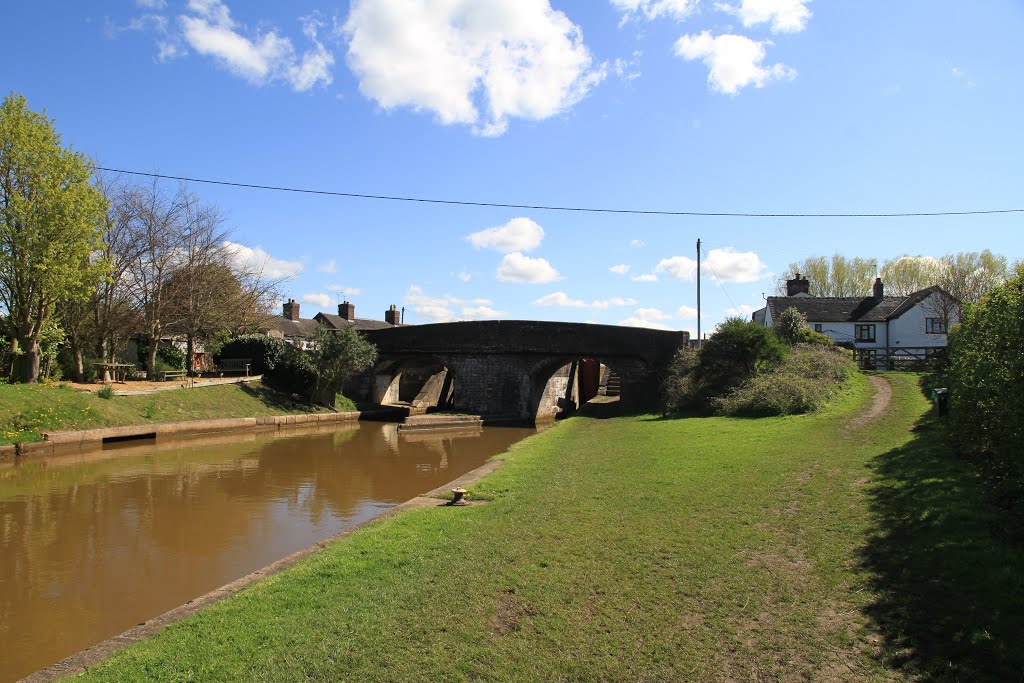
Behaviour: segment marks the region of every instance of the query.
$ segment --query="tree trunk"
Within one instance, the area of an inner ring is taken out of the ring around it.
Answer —
[[[146,365],[147,365],[147,379],[150,381],[157,381],[156,368],[156,357],[159,341],[159,336],[149,336],[149,346]]]
[[[24,349],[23,353],[17,356],[15,374],[15,376],[19,382],[28,383],[38,383],[40,364],[40,348],[37,342],[33,340],[19,339],[19,346]]]
[[[68,343],[72,356],[74,368],[74,381],[80,383],[84,383],[84,364],[83,355],[80,342],[75,338],[70,338]]]
[[[195,374],[194,357],[194,339],[192,335],[187,335],[186,364],[187,373],[190,377]]]

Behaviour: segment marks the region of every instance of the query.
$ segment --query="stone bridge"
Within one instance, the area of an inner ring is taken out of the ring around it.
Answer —
[[[515,417],[529,422],[553,419],[558,412],[574,409],[580,403],[581,361],[585,360],[595,369],[599,363],[612,371],[620,383],[620,401],[629,408],[655,406],[661,378],[675,351],[688,340],[688,333],[595,324],[531,321],[475,321],[419,325],[368,331],[365,336],[378,347],[379,356],[367,394],[381,404],[406,402],[417,408],[440,406],[487,416]]]

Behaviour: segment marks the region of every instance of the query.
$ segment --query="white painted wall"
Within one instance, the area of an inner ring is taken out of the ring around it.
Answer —
[[[907,312],[890,322],[890,335],[893,347],[945,347],[947,343],[947,334],[927,334],[926,329],[926,319],[942,316],[941,295],[933,292],[929,297]],[[949,325],[955,324],[959,320],[954,309],[950,314]]]

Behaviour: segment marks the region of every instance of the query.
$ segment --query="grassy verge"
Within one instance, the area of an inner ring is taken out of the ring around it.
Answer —
[[[83,676],[88,680],[790,680],[913,680],[934,660],[893,655],[926,647],[918,627],[952,601],[972,599],[955,585],[929,606],[930,593],[915,592],[926,577],[899,573],[912,558],[923,574],[936,537],[893,536],[902,520],[920,513],[912,482],[929,474],[915,469],[926,433],[909,431],[928,409],[911,376],[892,376],[895,403],[887,414],[858,431],[847,428],[851,415],[865,411],[872,397],[867,379],[857,374],[842,399],[818,414],[757,420],[726,418],[663,420],[648,415],[611,419],[574,418],[513,447],[503,468],[471,488],[475,497],[493,501],[479,507],[413,509],[360,532],[296,566],[163,631],[156,638],[129,648]],[[1008,662],[1014,655],[1013,615],[988,632]],[[951,631],[937,628],[927,646],[938,652]],[[981,505],[973,492],[950,485],[946,494],[971,498],[966,506]],[[932,460],[944,459],[940,445],[923,445]],[[983,580],[986,569],[977,567],[970,579]],[[1002,558],[1021,568],[1020,555]],[[899,500],[887,508],[888,490]],[[989,570],[996,558],[981,555]],[[942,508],[942,497],[927,501]]]
[[[299,402],[256,383],[213,386],[160,392],[142,396],[114,396],[105,400],[95,394],[77,391],[68,387],[44,385],[0,385],[0,444],[36,441],[47,431],[73,430],[156,422],[181,421],[236,417],[250,417],[311,412],[318,412],[315,407]],[[340,402],[339,409],[346,409]]]

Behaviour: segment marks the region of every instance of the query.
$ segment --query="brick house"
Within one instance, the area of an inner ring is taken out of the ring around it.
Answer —
[[[300,348],[306,349],[315,335],[318,325],[324,325],[331,329],[340,329],[344,326],[351,325],[358,331],[381,329],[402,326],[401,313],[394,304],[385,312],[383,321],[359,318],[355,318],[355,306],[347,301],[338,305],[338,315],[319,313],[309,320],[300,317],[300,304],[293,299],[289,299],[282,307],[282,315],[268,317],[265,324],[265,333],[270,336],[280,338]]]

